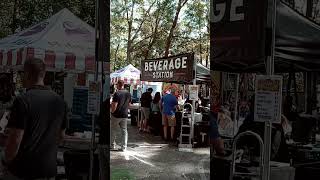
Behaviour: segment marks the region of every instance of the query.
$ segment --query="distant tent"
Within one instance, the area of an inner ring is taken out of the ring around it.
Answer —
[[[199,63],[197,63],[196,68],[196,79],[198,84],[201,83],[205,84],[206,83],[210,83],[211,79],[210,73],[210,69],[209,69],[206,67]]]
[[[17,68],[23,64],[26,58],[33,57],[39,58],[44,60],[47,66],[49,71],[93,71],[95,68],[95,29],[77,17],[67,9],[62,9],[62,10],[48,19],[41,22],[25,30],[0,40],[0,67],[5,68]]]
[[[139,84],[140,82],[140,70],[139,70],[132,65],[131,64],[127,66],[110,74],[111,82],[113,84],[120,80],[122,80],[127,84]]]

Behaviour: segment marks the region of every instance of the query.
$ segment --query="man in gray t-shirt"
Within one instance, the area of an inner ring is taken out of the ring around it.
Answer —
[[[128,109],[131,102],[131,95],[128,91],[124,89],[124,82],[122,81],[118,81],[117,86],[118,91],[113,95],[113,98],[111,106],[111,139],[112,147],[115,148],[115,140],[116,134],[115,129],[118,129],[119,126],[121,130],[121,151],[125,151],[127,146],[127,144],[128,134],[127,129]]]
[[[57,171],[57,154],[59,141],[63,140],[65,132],[67,120],[67,106],[63,99],[55,93],[44,86],[45,68],[44,62],[40,59],[33,58],[25,61],[24,68],[24,84],[27,89],[26,93],[24,93],[16,97],[10,110],[10,117],[7,124],[8,132],[8,136],[7,143],[4,149],[4,154],[1,161],[3,168],[6,170],[1,178],[4,179],[55,179]]]

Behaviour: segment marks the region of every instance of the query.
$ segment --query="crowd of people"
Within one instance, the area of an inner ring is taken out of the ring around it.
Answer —
[[[141,96],[141,118],[138,119],[138,123],[139,133],[145,133],[152,134],[156,136],[161,136],[166,141],[175,143],[175,128],[177,123],[176,116],[177,109],[179,108],[178,103],[179,96],[175,96],[175,89],[167,90],[161,94],[160,92],[156,92],[152,97],[153,89],[149,87]],[[116,133],[115,129],[121,129],[121,146],[120,150],[125,151],[127,147],[128,136],[127,127],[128,110],[130,106],[131,102],[131,96],[129,92],[124,89],[124,82],[120,80],[117,84],[117,91],[113,95],[111,102],[111,142],[113,143],[111,147],[116,150],[116,144],[115,146],[116,137]]]
[[[142,94],[141,99],[141,106],[142,118],[138,121],[139,132],[151,133],[157,136],[161,134],[165,141],[174,141],[174,136],[176,124],[176,117],[175,115],[178,108],[178,98],[174,94],[174,90],[169,90],[165,92],[162,97],[160,92],[155,93],[153,98],[152,95],[153,89],[148,87],[147,91]],[[168,128],[170,128],[170,139],[168,136]]]

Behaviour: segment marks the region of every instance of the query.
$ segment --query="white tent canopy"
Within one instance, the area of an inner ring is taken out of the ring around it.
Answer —
[[[127,84],[139,84],[140,82],[140,70],[139,70],[132,65],[131,64],[127,66],[110,74],[111,81],[112,83],[116,83],[117,81],[122,80]]]
[[[0,66],[10,68],[16,68],[23,64],[26,58],[31,57],[39,58],[44,60],[49,70],[58,71],[92,71],[95,69],[95,60],[94,56],[95,50],[95,29],[77,17],[67,9],[64,9],[59,12],[48,19],[41,22],[25,30],[0,40]]]
[[[135,84],[133,85],[142,84],[155,85],[159,85],[162,83],[151,82],[141,81],[140,83],[140,77],[141,71],[134,67],[133,65],[129,64],[129,65],[125,67],[110,74],[111,82],[113,84],[115,84],[117,81],[122,80],[126,83],[124,84]]]

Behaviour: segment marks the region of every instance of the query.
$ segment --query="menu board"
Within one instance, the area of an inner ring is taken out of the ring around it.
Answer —
[[[189,98],[190,100],[194,100],[197,101],[198,99],[198,85],[189,85]]]
[[[270,121],[273,123],[279,123],[281,122],[281,118],[282,86],[282,76],[274,76],[258,75],[260,76],[256,76],[255,91],[255,111],[254,115],[255,121],[261,122]]]

